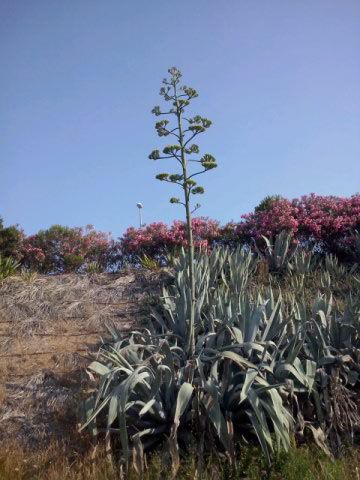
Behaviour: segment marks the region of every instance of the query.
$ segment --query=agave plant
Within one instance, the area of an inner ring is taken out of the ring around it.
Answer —
[[[235,294],[239,294],[245,290],[248,284],[250,276],[255,272],[257,263],[252,251],[243,247],[239,247],[234,251],[228,255],[228,286],[231,291]]]
[[[16,260],[10,257],[2,257],[0,254],[0,280],[2,280],[6,278],[15,274],[20,265]]]
[[[218,283],[220,278],[223,277],[229,258],[234,254],[225,248],[216,248],[209,252],[205,252],[200,249],[195,252],[194,270],[196,289],[196,294],[201,295],[203,290],[214,290]],[[178,255],[173,260],[173,266],[175,269],[176,273],[181,275],[181,271],[188,281],[187,255],[185,251],[182,247],[178,252]]]
[[[315,255],[312,251],[308,251],[303,249],[297,250],[292,259],[289,263],[289,270],[293,273],[297,274],[304,275],[311,273],[314,269],[316,265],[317,260]]]
[[[88,368],[101,376],[98,392],[91,405],[85,425],[91,425],[103,409],[107,408],[105,435],[110,446],[111,437],[118,434],[121,445],[121,458],[124,463],[129,462],[131,456],[141,470],[143,462],[143,451],[161,442],[168,441],[174,468],[179,464],[179,447],[197,443],[201,452],[208,442],[219,446],[233,463],[236,441],[243,435],[256,435],[268,460],[274,449],[272,437],[273,432],[279,447],[289,448],[289,433],[292,421],[281,397],[282,384],[274,381],[274,363],[279,352],[274,342],[267,339],[275,337],[275,332],[271,333],[271,325],[260,328],[263,323],[264,305],[253,307],[246,305],[238,323],[233,325],[213,320],[213,330],[198,333],[194,358],[189,358],[186,349],[186,338],[170,331],[159,335],[156,329],[117,336],[113,346],[102,349],[99,359]],[[278,318],[275,311],[271,319]]]
[[[102,348],[98,359],[88,368],[101,377],[97,393],[87,403],[87,420],[84,425],[94,429],[94,424],[106,408],[105,436],[109,446],[117,444],[113,437],[119,437],[121,459],[126,464],[132,459],[141,471],[144,451],[164,442],[168,442],[174,469],[178,467],[180,450],[191,444],[197,444],[200,457],[209,444],[223,451],[233,464],[236,442],[244,436],[257,438],[269,462],[274,449],[273,436],[278,448],[288,448],[292,419],[283,400],[286,396],[286,383],[281,372],[287,372],[293,363],[295,374],[306,376],[306,372],[297,372],[301,367],[297,359],[297,339],[290,344],[286,331],[288,320],[283,317],[281,309],[281,296],[275,301],[273,293],[266,299],[259,295],[255,298],[243,291],[245,272],[251,266],[251,257],[240,251],[234,253],[247,267],[241,268],[229,259],[230,253],[220,252],[196,257],[195,276],[199,280],[195,321],[191,332],[189,318],[189,281],[185,263],[181,268],[182,255],[178,261],[174,285],[164,290],[161,308],[152,311],[152,321],[147,329],[123,334],[113,331],[113,343]],[[189,338],[194,338],[194,353],[189,349]],[[231,288],[237,280],[238,288]]]
[[[246,289],[251,275],[256,267],[256,262],[251,251],[241,248],[231,251],[226,248],[218,248],[208,253],[196,251],[194,271],[196,294],[195,317],[194,331],[198,332],[200,328],[204,328],[204,322],[210,309],[219,302],[219,292],[223,295],[238,295]],[[174,266],[176,273],[173,287],[163,289],[163,301],[164,311],[163,316],[167,323],[160,322],[159,316],[154,311],[152,316],[157,316],[158,322],[162,323],[164,330],[176,331],[183,335],[186,329],[186,320],[189,315],[189,278],[186,253],[182,249],[174,262]]]
[[[160,265],[158,261],[152,258],[145,254],[143,256],[139,258],[139,262],[142,268],[152,271],[157,271],[160,269]]]
[[[310,409],[313,413],[306,420],[311,429],[315,439],[324,451],[329,452],[328,446],[334,451],[338,450],[344,440],[351,441],[355,430],[360,428],[360,412],[358,406],[357,394],[354,389],[359,381],[359,373],[360,345],[358,340],[360,331],[359,309],[357,303],[349,296],[343,315],[333,308],[332,294],[323,295],[319,294],[311,310],[307,309],[304,305],[300,308],[302,317],[306,320],[306,333],[302,350],[302,355],[316,364],[316,374],[310,398],[302,398],[306,403],[312,405]],[[314,416],[317,421],[317,428],[314,427]]]
[[[291,261],[293,258],[297,250],[297,245],[291,245],[291,234],[285,231],[283,231],[276,236],[273,244],[267,237],[263,236],[262,237],[265,242],[265,249],[264,253],[255,245],[256,250],[261,257],[266,259],[269,265],[269,269],[274,272],[282,272],[288,269]]]
[[[183,251],[174,259],[174,284],[164,287],[160,305],[152,310],[147,328],[125,333],[111,329],[113,340],[102,347],[96,360],[88,369],[100,378],[95,394],[86,401],[87,419],[82,428],[89,427],[95,434],[104,430],[108,448],[117,454],[125,466],[131,461],[142,472],[145,452],[167,443],[175,474],[181,453],[190,446],[196,446],[200,458],[207,452],[223,452],[233,465],[237,442],[242,439],[257,440],[269,462],[274,449],[287,449],[292,429],[300,437],[308,427],[316,441],[326,452],[344,437],[348,439],[360,423],[355,397],[359,382],[360,337],[359,300],[349,295],[345,310],[341,313],[335,307],[330,287],[319,293],[311,306],[300,283],[293,285],[294,293],[284,296],[270,287],[256,288],[248,283],[256,267],[253,255],[247,250],[216,249],[211,252],[196,252],[194,266],[196,298],[194,323],[190,322],[190,295],[187,257]],[[283,252],[277,266],[285,269],[292,256],[286,248],[281,250],[278,243],[276,253]],[[304,274],[296,274],[289,278],[303,278]],[[191,340],[195,348],[189,348]]]
[[[325,256],[324,263],[324,268],[329,274],[332,277],[339,279],[343,278],[346,275],[347,271],[346,267],[340,263],[337,257],[333,254],[329,254]]]

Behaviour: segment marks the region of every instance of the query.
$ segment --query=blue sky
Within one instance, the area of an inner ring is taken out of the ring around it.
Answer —
[[[0,212],[6,224],[19,223],[28,234],[56,223],[73,226],[90,224],[119,236],[128,226],[138,224],[136,201],[144,202],[144,222],[163,220],[168,222],[183,216],[182,207],[169,205],[168,198],[176,193],[172,187],[153,179],[156,173],[168,170],[164,165],[147,159],[149,152],[165,143],[156,136],[151,108],[160,102],[158,91],[168,68],[176,64],[184,73],[184,83],[196,88],[201,96],[193,102],[193,113],[199,113],[213,120],[213,127],[199,141],[200,146],[217,158],[219,168],[203,177],[206,194],[200,199],[204,207],[197,213],[226,222],[252,210],[266,194],[278,193],[291,198],[311,192],[348,196],[360,190],[360,2],[356,0],[226,0],[183,0],[179,2],[160,0],[61,0],[1,0],[0,5],[0,186]]]

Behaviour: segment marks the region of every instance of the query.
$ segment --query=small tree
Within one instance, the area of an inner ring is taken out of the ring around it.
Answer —
[[[269,211],[275,203],[285,199],[280,195],[267,195],[259,204],[259,205],[255,207],[255,212]]]
[[[195,293],[194,268],[194,247],[192,227],[192,213],[201,206],[197,203],[192,210],[191,196],[205,193],[203,188],[193,178],[217,166],[215,158],[209,154],[199,155],[199,146],[192,142],[195,137],[204,132],[211,126],[212,121],[198,115],[188,118],[184,116],[185,110],[198,95],[195,89],[184,85],[180,85],[181,73],[176,67],[167,70],[171,78],[163,80],[163,85],[160,90],[160,95],[172,106],[163,111],[156,105],[151,112],[157,116],[163,116],[174,120],[174,125],[166,118],[155,123],[155,129],[160,137],[174,136],[176,140],[175,144],[168,145],[162,149],[162,153],[158,150],[154,150],[148,157],[153,160],[172,159],[179,163],[180,173],[161,173],[156,176],[157,179],[175,184],[181,187],[183,194],[182,200],[177,197],[171,197],[170,203],[184,205],[186,214],[188,263],[189,273],[191,302],[190,309],[190,317],[188,341],[188,348],[190,353],[194,352],[194,328],[195,306],[196,302]],[[196,165],[200,165],[202,169],[191,173],[189,166],[190,162]]]

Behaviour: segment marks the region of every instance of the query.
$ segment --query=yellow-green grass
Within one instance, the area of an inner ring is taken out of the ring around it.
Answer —
[[[292,448],[289,452],[280,454],[276,459],[271,467],[267,466],[258,448],[243,447],[237,460],[235,469],[231,470],[226,462],[222,464],[219,460],[203,459],[201,473],[195,456],[190,455],[182,460],[178,473],[173,477],[168,463],[157,454],[148,459],[148,469],[141,475],[133,470],[123,472],[123,476],[116,465],[112,465],[101,452],[93,453],[78,453],[69,454],[69,450],[55,444],[40,451],[26,452],[13,445],[2,448],[0,452],[0,480],[117,480],[121,478],[132,480],[142,479],[147,480],[169,480],[173,478],[181,480],[192,480],[196,478],[204,480],[256,480],[260,479],[275,480],[360,480],[360,451],[356,448],[348,449],[340,459],[332,460],[326,457],[314,446]]]

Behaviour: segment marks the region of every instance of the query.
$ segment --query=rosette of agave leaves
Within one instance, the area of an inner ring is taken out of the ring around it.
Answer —
[[[235,466],[235,454],[242,441],[258,442],[269,462],[275,450],[288,449],[293,432],[302,436],[307,425],[324,451],[329,451],[326,440],[330,422],[326,416],[329,408],[331,367],[340,368],[338,378],[346,372],[347,380],[341,384],[347,389],[348,384],[357,385],[355,350],[359,353],[359,346],[353,342],[359,326],[358,312],[352,303],[341,318],[331,314],[331,300],[320,295],[311,309],[295,298],[286,309],[280,291],[275,296],[271,288],[257,292],[247,287],[256,267],[256,260],[250,250],[241,249],[231,252],[225,249],[216,249],[210,254],[198,254],[195,261],[196,295],[197,299],[194,332],[189,331],[190,294],[186,255],[183,251],[174,262],[175,276],[173,285],[164,289],[158,308],[154,308],[147,328],[125,333],[111,329],[113,341],[102,346],[98,359],[88,367],[100,378],[96,391],[86,402],[86,420],[82,428],[89,427],[95,435],[103,432],[108,447],[124,465],[132,461],[138,470],[143,471],[145,453],[167,444],[175,473],[178,467],[181,454],[191,447],[197,452],[199,460],[208,453],[227,457],[231,464]],[[358,420],[353,398],[344,393],[352,416],[349,421],[352,427]],[[195,352],[191,355],[187,348],[189,335],[196,340]],[[344,416],[339,415],[343,427],[349,427]]]

